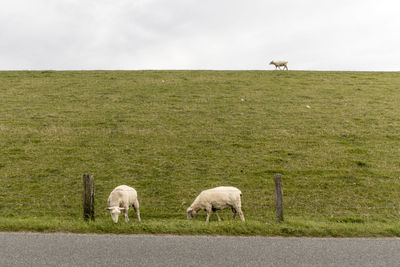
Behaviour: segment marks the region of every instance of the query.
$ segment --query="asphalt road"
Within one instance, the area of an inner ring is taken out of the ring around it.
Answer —
[[[11,233],[0,233],[0,266],[145,266],[400,266],[400,239],[386,238],[369,239],[313,238],[278,238],[256,237],[233,237],[177,236],[131,235],[52,234]]]

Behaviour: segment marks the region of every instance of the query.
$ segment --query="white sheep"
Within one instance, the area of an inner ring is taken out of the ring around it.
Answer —
[[[285,69],[288,70],[287,63],[289,62],[285,61],[272,61],[268,64],[273,65],[275,65],[276,69],[278,68],[280,71],[280,67],[284,66],[283,67],[284,71]]]
[[[140,217],[139,204],[137,196],[137,192],[134,188],[124,185],[120,185],[115,188],[110,194],[108,200],[108,206],[107,210],[110,210],[113,222],[117,223],[121,210],[124,210],[125,222],[129,222],[128,213],[129,207],[132,206],[136,212],[139,223],[141,221]]]
[[[226,186],[222,186],[202,191],[187,210],[187,218],[190,220],[195,217],[200,210],[204,210],[207,211],[207,215],[206,222],[208,223],[212,211],[217,215],[218,221],[222,221],[221,220],[216,210],[223,210],[221,209],[231,208],[233,212],[233,218],[235,218],[238,212],[241,220],[241,221],[245,221],[243,213],[241,209],[241,198],[242,194],[240,190],[234,187]]]

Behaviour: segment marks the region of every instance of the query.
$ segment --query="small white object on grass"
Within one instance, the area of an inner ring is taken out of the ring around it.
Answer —
[[[310,109],[310,106],[308,105],[306,105],[306,108]]]

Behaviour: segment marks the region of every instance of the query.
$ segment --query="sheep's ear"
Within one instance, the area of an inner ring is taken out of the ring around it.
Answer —
[[[111,210],[112,208],[111,207],[107,207],[106,210]]]
[[[119,210],[125,210],[125,208],[123,208],[119,207]]]

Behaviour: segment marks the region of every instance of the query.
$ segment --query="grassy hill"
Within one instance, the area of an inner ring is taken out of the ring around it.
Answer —
[[[81,232],[170,233],[301,235],[383,236],[400,235],[400,133],[400,73],[357,72],[243,71],[26,71],[13,72],[0,72],[0,230],[64,231]],[[219,185],[234,185],[243,191],[243,208],[247,222],[232,221],[230,211],[222,212],[223,223],[217,223],[214,216],[209,226],[204,224],[205,213],[201,213],[193,222],[186,221],[185,211],[200,191]],[[138,226],[132,209],[129,223],[113,225],[105,208],[108,195],[114,187],[121,184],[133,186],[138,191],[143,223]],[[96,222],[86,223],[82,221],[82,176],[86,172],[95,176],[96,204]],[[275,224],[273,175],[276,171],[283,174],[285,223]]]

